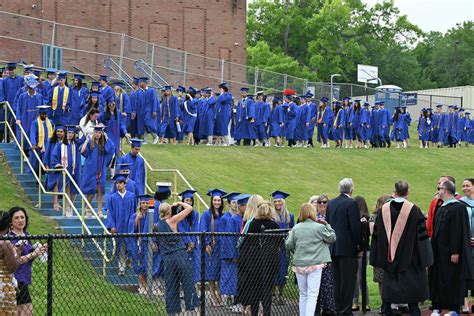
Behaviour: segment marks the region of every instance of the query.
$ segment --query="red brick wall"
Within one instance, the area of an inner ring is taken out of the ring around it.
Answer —
[[[66,24],[121,33],[160,45],[186,51],[193,54],[203,55],[240,64],[246,64],[246,0],[77,0],[73,1],[59,0],[16,0],[0,2],[0,10],[21,14]],[[76,67],[84,72],[97,74],[105,71],[102,65],[103,59],[109,55],[120,55],[121,40],[120,36],[57,25],[55,45],[81,51],[63,50],[63,69],[72,70]],[[52,24],[0,14],[0,35],[8,36],[19,39],[45,43],[51,43]],[[221,66],[220,61],[205,60],[204,58],[188,55],[187,60],[187,68],[190,73],[186,77],[186,84],[199,86],[210,85],[215,86],[221,77]],[[23,59],[41,66],[41,46],[19,41],[0,38],[0,60]],[[174,85],[181,84],[184,79],[183,73],[178,71],[169,71],[164,68],[180,70],[184,69],[184,55],[177,52],[171,52],[155,46],[153,54],[155,64],[161,67],[158,72]],[[128,58],[124,62],[124,68],[133,75],[133,60],[142,59],[150,62],[152,54],[152,46],[136,40],[125,40],[124,55]],[[245,71],[240,67],[225,66],[225,80],[245,82]],[[216,77],[212,81],[206,77]]]

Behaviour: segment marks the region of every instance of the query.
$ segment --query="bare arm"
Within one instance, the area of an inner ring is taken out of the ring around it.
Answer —
[[[173,205],[183,206],[183,210],[180,213],[173,216],[168,220],[168,223],[171,225],[175,225],[184,219],[191,213],[193,209],[192,206],[182,202],[178,202]]]
[[[19,251],[8,241],[0,241],[0,257],[3,257],[6,272],[10,273],[14,273],[18,268],[20,264],[20,260]]]

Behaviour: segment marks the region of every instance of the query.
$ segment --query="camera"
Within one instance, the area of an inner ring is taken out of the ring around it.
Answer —
[[[172,206],[171,210],[172,214],[172,216],[179,214],[183,209],[183,207],[181,206]]]

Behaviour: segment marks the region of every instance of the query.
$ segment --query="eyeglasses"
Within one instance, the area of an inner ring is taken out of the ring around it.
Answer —
[[[326,204],[329,202],[327,201],[319,201],[316,203],[321,204]]]

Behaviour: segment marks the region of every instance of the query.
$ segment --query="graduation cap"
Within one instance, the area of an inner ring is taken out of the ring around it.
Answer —
[[[322,102],[326,103],[330,100],[326,97],[323,97],[319,100]]]
[[[345,97],[344,96],[343,101],[349,101],[352,99],[349,97]]]
[[[101,81],[102,80],[107,82],[108,80],[108,76],[106,75],[99,75],[99,81]]]
[[[64,128],[65,128],[67,132],[75,132],[73,133],[77,132],[77,128],[76,125],[65,125]]]
[[[205,92],[209,94],[213,93],[212,92],[212,88],[209,87],[205,89]]]
[[[51,108],[51,106],[47,105],[40,105],[35,107],[39,110],[40,113],[46,113],[49,108]]]
[[[119,181],[126,182],[127,178],[127,176],[123,174],[117,174],[115,175],[114,175],[113,179],[116,183],[117,182]]]
[[[300,100],[300,97],[298,96],[293,96],[292,100],[295,101]]]
[[[34,75],[38,77],[40,77],[40,76],[42,72],[41,70],[37,69],[36,68],[33,72]]]
[[[226,198],[228,202],[230,202],[237,199],[237,197],[242,193],[238,192],[233,192],[228,194],[223,198]]]
[[[276,97],[276,95],[273,99],[274,101],[279,102],[282,100],[280,97]]]
[[[137,77],[133,77],[132,80],[132,84],[138,84],[139,80],[139,78]]]
[[[448,108],[454,108],[454,106],[453,105],[449,105]]]
[[[464,108],[460,108],[459,111],[460,112],[464,112],[466,110]]]
[[[212,197],[217,196],[221,197],[227,194],[226,193],[224,190],[218,189],[212,189],[208,190],[208,191],[207,195]]]
[[[67,73],[62,72],[61,71],[58,75],[57,79],[59,80],[62,79],[66,79],[67,75]]]
[[[94,131],[97,132],[103,132],[105,130],[106,126],[102,124],[97,124],[99,125],[94,126]]]
[[[221,95],[221,93],[217,93],[214,95],[219,96]]]
[[[396,110],[399,110],[400,108],[401,107],[397,106],[393,108]]]
[[[16,64],[18,63],[14,62],[9,62],[8,64],[7,62],[7,67],[9,70],[13,70],[16,69]]]
[[[162,193],[171,193],[171,182],[157,182],[156,184],[157,188],[157,192]]]
[[[369,107],[370,105],[371,104],[367,101],[364,101],[363,107],[364,106],[365,107]]]
[[[315,96],[309,91],[308,91],[305,96],[307,98],[312,98]]]
[[[28,72],[32,70],[34,66],[35,65],[31,64],[29,65],[25,65],[23,66],[24,70],[24,72]]]
[[[179,92],[179,91],[184,92],[185,92],[186,88],[184,86],[178,85],[177,89],[175,90]]]
[[[249,199],[252,196],[249,194],[242,194],[236,197],[236,198],[238,205],[242,205],[247,204]]]
[[[249,88],[247,87],[243,87],[239,90],[242,92],[248,92],[249,90]]]
[[[120,81],[116,81],[112,84],[115,86],[117,86],[121,88],[124,88],[124,83]]]
[[[272,193],[271,192],[271,196],[275,199],[286,199],[290,194],[287,193],[283,191],[282,191],[277,190]]]
[[[138,195],[137,198],[140,203],[143,202],[147,202],[147,203],[153,199],[154,198],[150,195],[148,194],[144,194],[142,195]]]
[[[136,147],[140,148],[141,147],[143,142],[145,142],[141,139],[135,138],[134,139],[130,139],[131,145],[131,147]]]
[[[121,164],[117,164],[117,166],[120,172],[125,171],[130,171],[131,169],[131,164],[129,163],[123,163]]]
[[[197,91],[194,87],[190,86],[188,89],[188,92],[194,93],[194,95]]]
[[[56,69],[54,68],[48,68],[47,67],[46,72],[48,75],[51,74],[56,74]]]
[[[342,107],[342,103],[340,101],[336,101],[335,104],[335,105],[340,107],[341,105]]]
[[[98,91],[92,91],[88,94],[92,97],[99,97],[100,94],[102,94]]]
[[[404,109],[408,108],[407,107],[406,105],[403,105],[399,108]]]
[[[362,101],[359,99],[355,99],[354,101],[355,103],[359,103]]]
[[[32,77],[30,77],[26,80],[26,84],[29,88],[33,89],[37,87],[39,83],[40,82],[36,81],[38,80]]]
[[[254,94],[247,94],[248,99],[249,98],[253,98],[254,96]],[[291,99],[291,96],[290,97]]]
[[[80,80],[84,80],[85,78],[86,77],[82,74],[76,73],[78,74],[74,74],[74,79]]]
[[[386,105],[385,104],[385,102],[383,101],[379,101],[379,105],[382,106]]]
[[[144,82],[147,83],[149,79],[147,78],[149,77],[139,77],[138,80],[139,84],[140,82]]]
[[[92,81],[91,84],[91,88],[94,87],[100,87],[100,82],[96,81]]]
[[[437,108],[441,108],[444,106],[441,104],[437,104],[436,106]]]
[[[54,128],[54,130],[59,130],[60,129],[64,130],[65,128],[65,126],[61,124],[56,124]]]
[[[257,91],[256,94],[258,96],[263,96],[264,95],[264,91]]]
[[[456,105],[453,106],[455,110],[458,110],[458,106]]]
[[[193,194],[197,192],[196,190],[192,190],[188,189],[189,190],[186,190],[178,194],[178,195],[182,197],[181,198],[185,199],[186,198],[193,198]]]
[[[470,112],[465,112],[465,115],[470,115]]]

